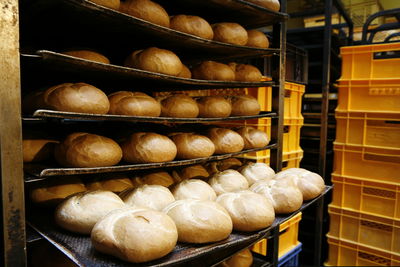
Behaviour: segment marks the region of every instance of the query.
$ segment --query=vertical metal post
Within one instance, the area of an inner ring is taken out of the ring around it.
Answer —
[[[269,265],[274,267],[278,266],[278,261],[279,261],[278,257],[279,247],[279,225],[276,225],[270,232],[270,236],[267,240],[267,248],[266,261],[271,264]]]
[[[4,259],[3,266],[24,266],[26,265],[24,191],[22,149],[21,110],[20,66],[19,57],[19,25],[18,0],[4,0],[0,2],[0,98],[0,157],[2,201],[3,250]]]
[[[324,196],[320,197],[316,202],[315,204],[316,206],[315,223],[314,244],[314,253],[313,266],[321,266],[321,261],[322,241],[322,234],[323,222],[324,200]]]

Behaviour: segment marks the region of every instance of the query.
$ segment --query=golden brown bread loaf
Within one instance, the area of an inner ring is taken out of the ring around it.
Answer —
[[[271,202],[263,196],[248,190],[243,190],[241,191],[224,193],[218,196],[216,202],[226,209],[232,219],[233,225],[233,229],[239,231],[256,231],[268,227],[273,223],[275,216],[274,208]]]
[[[210,139],[205,136],[200,135],[192,133],[179,133],[173,135],[170,137],[175,144],[177,148],[177,154],[176,159],[191,159],[208,157],[214,154],[215,148],[214,143]]]
[[[126,205],[134,207],[139,207],[151,209],[160,211],[169,204],[175,201],[175,199],[173,195],[168,188],[160,185],[142,185],[137,188],[128,189],[124,191],[119,195]]]
[[[163,211],[174,220],[175,223],[178,230],[178,241],[189,243],[206,243],[219,241],[228,237],[232,231],[232,221],[227,211],[215,202],[211,201],[188,199],[176,201],[167,206]]]
[[[274,178],[278,180],[280,179],[284,179],[288,176],[292,176],[295,184],[303,194],[303,199],[306,201],[310,200],[320,195],[323,191],[325,187],[324,181],[322,177],[317,174],[301,168],[292,168],[279,172]]]
[[[38,162],[45,161],[51,158],[54,152],[55,145],[59,143],[59,142],[55,140],[41,139],[25,139],[22,141],[23,149],[23,163]]]
[[[258,162],[257,163],[249,162],[240,169],[241,174],[246,178],[250,186],[259,180],[270,180],[274,178],[275,174],[274,170],[264,163]]]
[[[154,185],[159,185],[163,186],[168,187],[174,183],[174,179],[172,178],[170,174],[164,171],[157,171],[159,172],[154,172],[143,175],[140,179],[143,184]]]
[[[106,216],[95,225],[91,234],[92,243],[95,249],[103,253],[111,255],[123,260],[134,263],[146,262],[160,258],[171,252],[175,247],[178,237],[177,229],[172,219],[162,212],[140,208],[126,208],[113,211]]]
[[[224,171],[228,169],[233,169],[235,170],[242,166],[242,162],[236,158],[229,158],[221,161],[211,162],[206,164],[207,171],[208,171],[210,175],[212,175],[218,172],[220,172]]]
[[[198,116],[199,112],[198,106],[195,100],[189,96],[181,94],[172,95],[164,98],[157,98],[160,102],[161,106],[161,116],[166,117],[190,118],[194,118]]]
[[[224,23],[217,23],[212,25],[212,28],[214,32],[214,38],[212,38],[216,41],[238,45],[242,45],[243,46],[247,44],[248,38],[247,31],[240,25],[236,23],[222,22]]]
[[[121,145],[123,153],[123,159],[128,162],[133,163],[147,163],[164,162],[171,161],[176,157],[177,151],[176,146],[173,141],[166,136],[155,133],[138,132],[133,134],[123,143]]]
[[[162,6],[152,1],[148,0],[127,0],[120,3],[120,11],[127,14],[158,25],[163,26],[168,28],[170,25],[170,20],[168,14]]]
[[[207,170],[201,165],[193,165],[181,169],[173,171],[173,177],[176,182],[179,182],[188,179],[199,179],[204,180],[208,178],[209,174]]]
[[[280,4],[279,0],[247,0],[250,2],[255,4],[266,8],[276,12],[280,10]]]
[[[247,46],[261,48],[268,48],[269,46],[269,41],[267,37],[263,32],[256,30],[249,30],[247,31],[248,35],[248,41],[246,45]]]
[[[218,196],[219,195],[229,192],[232,192],[249,189],[249,185],[246,178],[241,174],[238,171],[229,169],[215,174],[210,178],[208,182],[214,190]]]
[[[228,65],[221,63],[213,61],[203,61],[203,62],[196,66],[192,69],[192,76],[194,79],[207,80],[235,81],[235,74],[234,72]]]
[[[108,96],[110,104],[109,114],[118,115],[143,116],[149,116],[156,117],[160,116],[161,112],[161,106],[159,102],[153,98],[144,93],[138,92],[119,91],[111,94]]]
[[[175,185],[173,187],[171,190],[176,200],[187,199],[207,200],[214,201],[217,197],[215,192],[210,185],[203,181],[198,179],[188,179],[182,181]]]
[[[53,179],[48,181],[45,185],[40,185],[36,186],[30,190],[30,196],[32,201],[36,204],[51,207],[56,205],[63,201],[67,197],[76,193],[83,192],[87,190],[85,186],[79,178],[75,177],[58,177],[57,179]]]
[[[253,256],[250,250],[251,249],[245,249],[241,251],[233,255],[233,256],[221,263],[218,267],[248,267],[252,266],[253,260]]]
[[[170,23],[170,28],[179,31],[183,32],[200,37],[206,39],[212,40],[214,36],[213,30],[208,22],[202,18],[197,16],[185,15],[176,15],[171,18]]]
[[[64,54],[71,56],[88,60],[92,61],[106,64],[110,64],[110,60],[108,58],[101,54],[93,51],[87,50],[75,50],[71,51],[66,51],[61,53]]]
[[[233,96],[229,99],[231,99],[232,109],[231,116],[243,116],[258,115],[260,112],[260,106],[257,100],[257,99],[250,95],[239,95],[237,96]]]
[[[236,130],[237,133],[243,138],[244,142],[244,149],[259,148],[260,148],[264,147],[268,145],[270,140],[268,136],[265,132],[255,128],[251,127],[244,126],[237,129]]]
[[[143,50],[138,50],[129,55],[125,61],[125,66],[135,68],[152,72],[159,73],[176,76],[182,71],[183,65],[181,61],[178,56],[169,50],[161,49],[155,47],[151,47]]]
[[[216,117],[218,118],[229,117],[231,110],[232,109],[231,104],[228,100],[221,96],[204,96],[206,97],[201,97],[197,99],[197,103],[199,110],[199,117],[208,118],[212,118]]]
[[[69,135],[64,139],[64,141],[57,145],[55,149],[55,158],[61,166],[82,168],[89,167],[99,167],[116,165],[122,159],[122,151],[120,147],[116,142],[109,138],[97,135],[86,133],[77,132]]]
[[[57,208],[55,212],[55,222],[61,227],[72,232],[86,234],[90,234],[93,227],[99,220],[110,212],[116,209],[120,209],[125,207],[124,202],[116,194],[109,191],[98,190],[94,191],[89,191],[75,194],[63,201]]]
[[[90,0],[90,1],[102,6],[110,8],[116,10],[118,10],[120,6],[120,0]]]
[[[236,81],[245,82],[259,82],[261,81],[262,75],[260,71],[255,67],[251,65],[245,64],[238,64],[233,62],[228,64],[232,69],[235,73],[235,79]]]
[[[182,69],[180,73],[179,72],[177,76],[183,78],[191,79],[192,78],[192,74],[190,70],[186,65],[182,64]]]
[[[103,190],[118,193],[130,188],[134,187],[130,179],[126,177],[118,177],[118,176],[111,179],[108,179],[96,178],[86,184],[87,189],[90,190]]]
[[[219,154],[232,153],[241,151],[244,147],[244,140],[239,134],[232,130],[224,128],[212,128],[207,131],[207,137],[214,143],[215,147],[215,154]]]

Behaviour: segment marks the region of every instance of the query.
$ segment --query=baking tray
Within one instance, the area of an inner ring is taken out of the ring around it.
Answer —
[[[305,209],[324,195],[333,187],[327,186],[320,196],[313,200],[303,204],[300,210],[285,216],[277,216],[272,226],[260,231],[248,233],[234,231],[228,239],[216,243],[208,244],[187,244],[179,243],[173,251],[169,255],[157,260],[141,264],[137,264],[127,263],[110,256],[96,252],[93,248],[89,237],[75,234],[65,231],[57,227],[52,216],[49,211],[39,210],[32,210],[28,216],[28,224],[60,250],[79,266],[144,266],[210,266],[223,260],[235,253],[249,246],[263,238],[268,238],[271,230],[294,216],[299,212]]]
[[[168,162],[158,163],[130,164],[132,165],[121,165],[105,167],[89,168],[66,168],[52,167],[39,164],[34,164],[32,163],[24,165],[24,171],[29,175],[25,177],[25,181],[28,182],[32,180],[37,181],[37,177],[46,178],[53,176],[58,176],[71,175],[104,173],[117,172],[124,172],[128,171],[149,169],[162,168],[199,164],[211,161],[221,160],[240,155],[244,154],[263,150],[276,148],[278,146],[275,144],[271,144],[262,148],[258,148],[243,150],[239,152],[232,153],[219,155],[214,155],[206,158],[202,158],[185,160],[176,160]]]

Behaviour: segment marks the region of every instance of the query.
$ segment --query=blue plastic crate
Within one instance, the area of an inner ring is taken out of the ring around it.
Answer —
[[[301,243],[298,245],[293,249],[281,257],[279,258],[278,267],[297,267],[298,265],[299,253],[300,253],[302,249],[302,245]]]

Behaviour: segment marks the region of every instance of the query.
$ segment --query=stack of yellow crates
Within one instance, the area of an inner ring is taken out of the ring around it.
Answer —
[[[400,260],[400,43],[389,43],[346,47],[341,48],[342,62],[342,76],[339,82],[339,93],[338,106],[336,110],[337,129],[334,147],[334,171],[332,175],[332,182],[334,183],[333,200],[329,206],[330,222],[330,230],[327,236],[329,245],[329,256],[325,266],[400,266]]]

